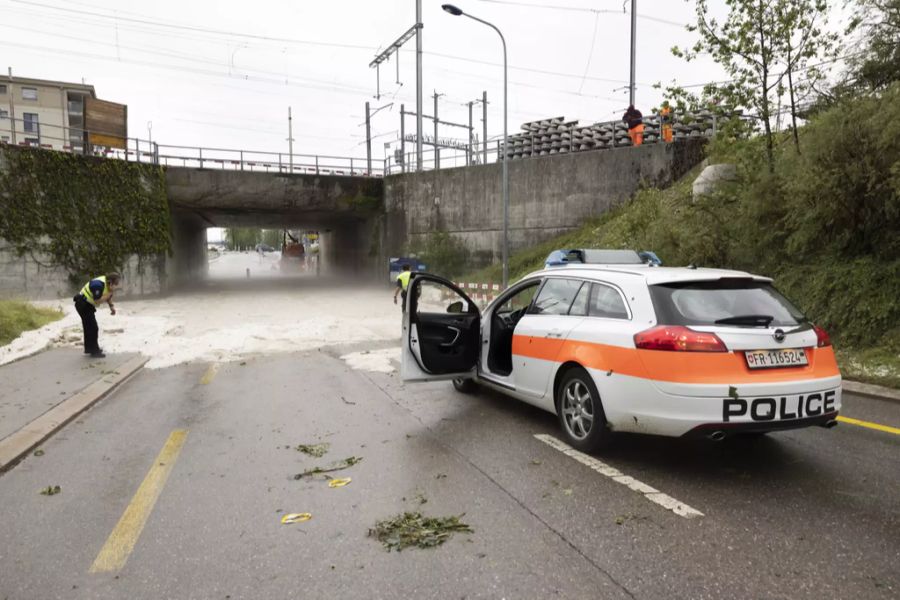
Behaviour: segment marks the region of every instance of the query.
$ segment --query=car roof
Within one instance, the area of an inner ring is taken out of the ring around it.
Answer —
[[[532,273],[522,279],[534,277],[573,275],[582,278],[599,279],[612,282],[632,280],[636,277],[640,277],[644,279],[647,285],[653,285],[678,282],[693,281],[707,281],[725,278],[751,278],[758,281],[771,282],[771,278],[761,276],[742,271],[724,269],[683,267],[662,267],[646,265],[608,265],[586,264],[568,264],[563,266],[549,267]]]

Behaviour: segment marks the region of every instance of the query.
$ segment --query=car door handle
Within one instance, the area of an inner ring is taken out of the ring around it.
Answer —
[[[450,347],[456,344],[461,334],[461,330],[459,328],[448,326],[448,329],[455,332],[455,337],[449,342],[440,344],[441,347]]]
[[[564,334],[560,331],[555,330],[547,333],[545,337],[550,338],[561,338]]]

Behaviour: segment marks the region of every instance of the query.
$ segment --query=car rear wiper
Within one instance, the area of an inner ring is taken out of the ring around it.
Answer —
[[[723,324],[744,325],[768,327],[774,319],[774,317],[769,315],[740,315],[716,320],[714,324]]]

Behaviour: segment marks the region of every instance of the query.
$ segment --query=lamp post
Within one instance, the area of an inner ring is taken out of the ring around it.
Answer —
[[[502,176],[503,226],[502,259],[502,283],[504,290],[507,286],[509,275],[509,245],[508,241],[509,219],[508,163],[507,106],[507,51],[505,38],[497,27],[486,21],[466,13],[454,5],[448,4],[443,4],[441,9],[454,16],[465,16],[492,28],[500,37],[503,49],[504,80],[503,103],[503,139]]]

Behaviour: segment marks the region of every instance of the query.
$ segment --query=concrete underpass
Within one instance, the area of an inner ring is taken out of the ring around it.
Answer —
[[[320,233],[320,273],[325,277],[344,276],[371,278],[375,272],[380,240],[377,224],[383,202],[383,182],[379,179],[355,177],[319,176],[283,176],[247,172],[168,168],[167,185],[172,215],[172,255],[167,269],[171,285],[176,286],[208,276],[207,229],[237,227],[269,229],[315,230]]]

